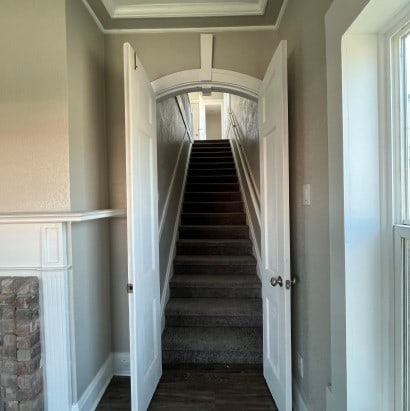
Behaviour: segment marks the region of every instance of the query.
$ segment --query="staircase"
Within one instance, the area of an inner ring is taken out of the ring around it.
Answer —
[[[261,285],[256,273],[256,262],[252,254],[252,248],[236,171],[229,141],[204,141],[194,143],[191,153],[177,248],[177,254],[174,261],[174,275],[170,282],[171,296],[166,308],[166,327],[162,337],[163,357],[163,364],[260,364],[262,360],[262,322]]]

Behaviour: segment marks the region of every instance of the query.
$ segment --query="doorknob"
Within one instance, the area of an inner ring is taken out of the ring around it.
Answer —
[[[293,286],[296,284],[296,278],[294,277],[290,280],[286,280],[285,285],[286,289],[288,290]]]
[[[283,281],[281,276],[276,277],[278,278],[272,277],[270,281],[272,286],[274,286],[274,287],[278,285],[281,287],[283,286]]]

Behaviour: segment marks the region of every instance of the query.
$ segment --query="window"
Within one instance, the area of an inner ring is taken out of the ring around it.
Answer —
[[[394,37],[392,43],[392,102],[393,136],[397,144],[396,153],[393,163],[397,171],[393,183],[393,188],[396,192],[396,201],[399,206],[396,211],[394,231],[395,235],[395,301],[396,313],[395,317],[396,331],[396,348],[395,352],[396,360],[396,409],[408,410],[410,405],[410,26],[406,25]]]

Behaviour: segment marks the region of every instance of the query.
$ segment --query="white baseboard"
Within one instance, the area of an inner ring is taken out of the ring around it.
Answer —
[[[93,379],[77,403],[72,406],[72,411],[94,411],[97,407],[107,387],[111,380],[113,373],[113,357],[111,353],[107,359]]]
[[[295,379],[293,379],[293,385],[292,389],[293,395],[293,407],[292,407],[294,411],[309,411],[304,401],[302,396],[298,385]]]
[[[130,376],[130,353],[128,352],[121,352],[119,353],[113,353],[113,375],[118,376]]]

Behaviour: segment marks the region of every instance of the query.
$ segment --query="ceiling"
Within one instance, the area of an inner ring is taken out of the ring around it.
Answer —
[[[186,0],[180,1],[170,0],[83,0],[91,13],[104,31],[119,31],[123,30],[150,31],[185,30],[222,29],[227,28],[234,29],[275,27],[281,14],[282,9],[286,0]]]

